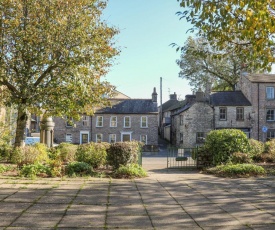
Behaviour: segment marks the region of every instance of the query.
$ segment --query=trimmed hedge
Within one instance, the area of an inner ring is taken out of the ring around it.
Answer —
[[[240,152],[245,153],[249,152],[249,147],[250,147],[248,139],[244,132],[240,130],[234,129],[222,129],[220,130],[214,130],[212,131],[207,135],[205,143],[204,148],[212,154],[213,158],[213,165],[217,165],[227,163],[230,159],[231,154],[235,152]]]
[[[119,169],[120,165],[126,166],[128,164],[133,164],[131,163],[138,164],[139,154],[141,154],[142,143],[137,141],[133,141],[129,142],[119,142],[111,144],[109,149],[107,151],[107,163],[115,169]]]

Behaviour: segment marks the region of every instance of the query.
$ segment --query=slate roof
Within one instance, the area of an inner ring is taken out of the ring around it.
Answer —
[[[225,91],[221,92],[212,92],[210,96],[210,104],[214,106],[251,106],[251,104],[247,98],[245,97],[241,91]]]
[[[174,99],[171,99],[162,104],[162,110],[163,112],[171,110],[169,108],[173,106],[178,104],[179,101]]]
[[[152,101],[152,99],[111,99],[111,102],[112,106],[110,107],[105,107],[97,110],[95,113],[108,114],[141,114],[158,113],[157,104]]]
[[[275,74],[249,74],[245,75],[251,82],[258,83],[258,82],[261,83],[275,83]]]

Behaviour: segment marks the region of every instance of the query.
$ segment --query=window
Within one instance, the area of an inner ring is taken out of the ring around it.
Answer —
[[[83,116],[82,119],[82,125],[85,126],[89,126],[89,116]]]
[[[101,143],[103,140],[103,135],[101,134],[96,134],[96,141],[97,143]]]
[[[72,127],[74,125],[73,120],[71,117],[67,117],[66,120],[67,120],[66,123],[66,127]]]
[[[275,109],[267,109],[266,117],[266,121],[274,121],[275,119],[275,115],[274,117],[275,113]]]
[[[147,135],[140,135],[140,141],[144,143],[145,144],[147,144]]]
[[[64,141],[71,143],[72,141],[72,134],[66,134],[66,138],[65,136],[66,140]]]
[[[96,119],[96,127],[103,127],[103,117],[101,116],[97,116]]]
[[[180,144],[183,144],[183,133],[180,133]]]
[[[109,137],[109,143],[115,143],[116,141],[116,134],[110,134]]]
[[[227,111],[225,107],[220,107],[219,110],[219,120],[226,120],[227,118]]]
[[[274,99],[274,87],[266,87],[266,99]]]
[[[180,125],[183,125],[183,115],[180,115]]]
[[[275,138],[275,129],[269,129],[267,132],[267,141],[271,139]]]
[[[129,116],[125,116],[127,117],[124,117],[124,128],[130,128],[131,126],[131,118]]]
[[[239,121],[243,121],[244,119],[244,108],[240,107],[237,107],[236,110],[236,120]]]
[[[117,127],[117,117],[113,116],[110,118],[110,127]]]
[[[196,135],[196,142],[199,143],[203,143],[205,140],[204,133],[202,132],[197,132]]]
[[[142,116],[141,119],[141,128],[147,128],[148,126],[147,121],[147,117],[146,116]]]

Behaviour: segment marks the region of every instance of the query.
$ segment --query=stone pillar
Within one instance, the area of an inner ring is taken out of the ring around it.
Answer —
[[[54,127],[55,125],[52,119],[52,117],[43,117],[40,123],[40,143],[44,143],[45,144],[49,147],[52,147],[53,145]]]

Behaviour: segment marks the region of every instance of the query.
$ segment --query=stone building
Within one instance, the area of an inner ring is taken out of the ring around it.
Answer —
[[[150,150],[158,148],[158,119],[157,98],[157,94],[155,88],[151,99],[111,99],[112,106],[103,108],[97,110],[92,118],[92,134],[91,141],[98,142],[118,142],[135,140],[140,141],[145,143],[145,148]]]
[[[268,139],[275,138],[275,95],[274,91],[275,87],[275,74],[251,74],[245,73],[241,75],[241,76],[239,81],[237,85],[237,89],[241,90],[243,93],[252,104],[252,111],[249,117],[251,121],[252,125],[251,136],[254,139],[259,140],[264,142]]]
[[[192,147],[202,145],[207,135],[211,130],[218,129],[233,128],[243,130],[249,137],[252,127],[252,123],[250,116],[252,109],[251,103],[246,98],[241,91],[219,92],[213,92],[209,95],[205,95],[201,90],[196,95],[195,99],[190,100],[180,109],[171,116],[172,138],[172,145],[179,145],[185,147]]]
[[[185,105],[180,109],[173,114],[172,117],[172,144],[181,146],[185,147],[193,147],[197,145],[203,144],[206,134],[213,129],[213,110],[209,103],[205,98],[202,91],[197,92],[195,97],[189,97],[193,100],[187,100]]]
[[[210,104],[214,110],[214,118],[213,129],[219,129],[230,128],[239,129],[246,133],[248,137],[250,137],[253,123],[251,117],[252,111],[252,107],[250,102],[244,95],[241,91],[225,91],[221,92],[212,92],[210,96]]]
[[[109,142],[109,143],[135,140],[144,142],[148,149],[158,149],[158,119],[157,96],[155,87],[151,99],[132,99],[121,93],[118,93],[115,98],[110,99],[111,103],[111,107],[98,108],[92,116],[83,115],[81,121],[73,121],[71,122],[61,118],[54,118],[55,125],[54,132],[54,140],[56,143],[69,142],[76,144],[83,144],[91,141],[96,142]]]

